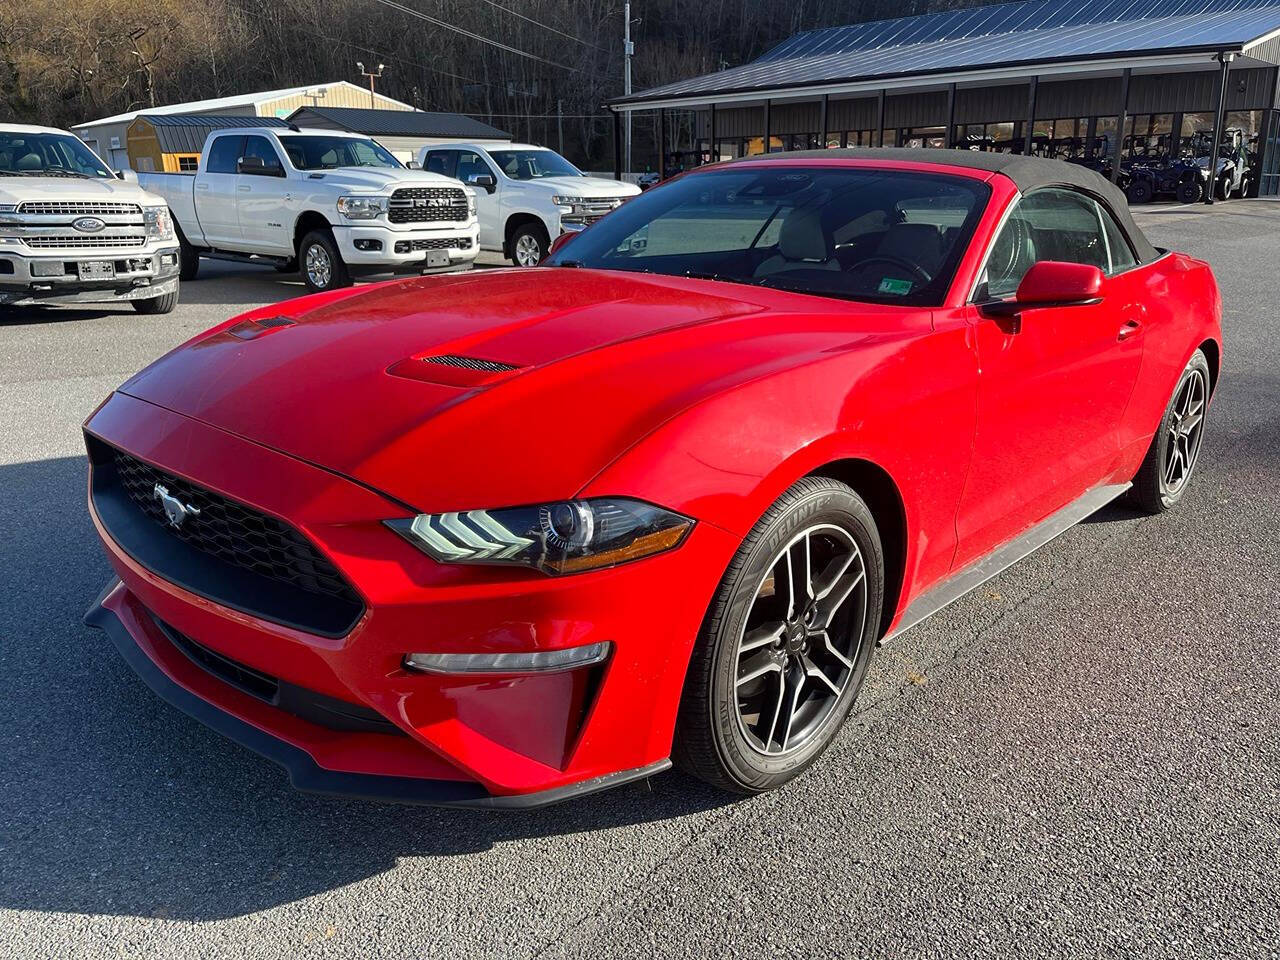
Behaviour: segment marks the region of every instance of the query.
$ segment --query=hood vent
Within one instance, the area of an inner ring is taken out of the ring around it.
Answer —
[[[449,354],[424,357],[423,362],[481,372],[497,373],[513,371],[519,368],[515,365],[502,362]]]
[[[284,316],[274,316],[245,321],[230,328],[227,332],[236,337],[243,340],[252,340],[264,335],[276,329],[296,324],[294,319]]]

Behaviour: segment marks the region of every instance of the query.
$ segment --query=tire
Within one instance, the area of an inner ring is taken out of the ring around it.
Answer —
[[[352,282],[346,265],[342,258],[331,232],[327,228],[306,233],[300,244],[298,258],[304,283],[311,292],[320,292],[348,287]]]
[[[1210,394],[1210,372],[1204,353],[1197,349],[1180,376],[1143,462],[1134,478],[1128,501],[1136,508],[1151,514],[1159,514],[1173,507],[1182,499],[1198,464],[1203,435],[1204,419]],[[1178,456],[1182,461],[1181,469],[1171,461]]]
[[[1184,180],[1177,185],[1175,193],[1178,202],[1185,204],[1192,204],[1201,202],[1204,198],[1204,189],[1203,182],[1198,178]]]
[[[1231,198],[1230,178],[1222,177],[1214,184],[1214,196],[1219,202],[1224,202]]]
[[[153,298],[138,299],[131,301],[133,307],[136,312],[143,315],[158,315],[171,313],[177,306],[179,299],[179,292],[176,290],[168,294]]]
[[[200,257],[198,252],[187,240],[180,230],[177,234],[179,243],[179,261],[180,269],[179,276],[181,281],[192,281],[197,279],[200,266]]]
[[[539,223],[526,223],[516,228],[511,237],[509,246],[511,263],[518,267],[535,267],[548,253],[550,242],[546,229]]]
[[[1125,190],[1129,205],[1136,205],[1148,203],[1153,199],[1154,192],[1151,183],[1144,179],[1133,179]]]
[[[772,790],[799,775],[823,753],[841,727],[854,702],[878,635],[884,592],[884,560],[879,534],[866,503],[848,486],[826,477],[800,479],[771,506],[741,545],[718,588],[691,657],[676,723],[673,760],[681,769],[726,791],[749,794]],[[800,551],[807,551],[819,569],[816,604],[797,589],[801,601],[789,614],[778,584],[785,576],[787,554],[794,556],[793,569],[800,569]],[[829,618],[832,643],[842,652],[838,661],[816,633],[802,637]],[[787,699],[802,706],[782,721],[779,708]],[[858,556],[839,572],[842,552],[855,548]],[[827,594],[830,612],[822,611],[822,580],[832,583]],[[814,665],[828,677],[825,685],[806,670]],[[816,610],[817,616],[800,615],[801,606]],[[772,643],[761,636],[777,636]]]

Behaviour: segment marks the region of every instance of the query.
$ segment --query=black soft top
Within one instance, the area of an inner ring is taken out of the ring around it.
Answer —
[[[1091,194],[1111,210],[1130,239],[1140,262],[1150,262],[1160,256],[1133,220],[1124,193],[1101,175],[1079,164],[1016,154],[930,148],[847,148],[839,149],[798,151],[750,156],[734,163],[772,160],[806,160],[856,159],[924,163],[968,168],[1005,176],[1023,193],[1046,186],[1069,186]]]

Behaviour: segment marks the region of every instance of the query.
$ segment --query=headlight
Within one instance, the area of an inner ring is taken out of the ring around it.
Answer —
[[[557,195],[552,198],[554,204],[558,206],[561,212],[566,214],[577,213],[581,213],[585,206],[586,201],[581,197],[565,195]]]
[[[167,206],[151,207],[145,209],[144,216],[147,237],[151,239],[164,240],[171,240],[175,236],[172,218]]]
[[[373,219],[386,212],[389,206],[389,198],[378,196],[345,196],[338,199],[337,208],[340,213],[349,218],[358,220]]]
[[[385,521],[387,525],[441,563],[484,564],[507,564],[531,567],[553,576],[599,569],[658,554],[679,546],[694,524],[694,520],[642,501],[619,498],[599,498],[525,507],[437,514]]]
[[[468,217],[474,217],[477,212],[477,204],[476,193],[469,188],[464,191],[467,199],[468,213]]]

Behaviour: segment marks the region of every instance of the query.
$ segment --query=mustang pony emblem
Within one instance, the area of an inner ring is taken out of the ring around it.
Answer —
[[[201,511],[197,508],[189,504],[184,504],[177,498],[171,495],[166,486],[157,482],[153,488],[153,495],[161,504],[170,525],[176,529],[181,528],[184,523],[189,516],[198,516]]]

